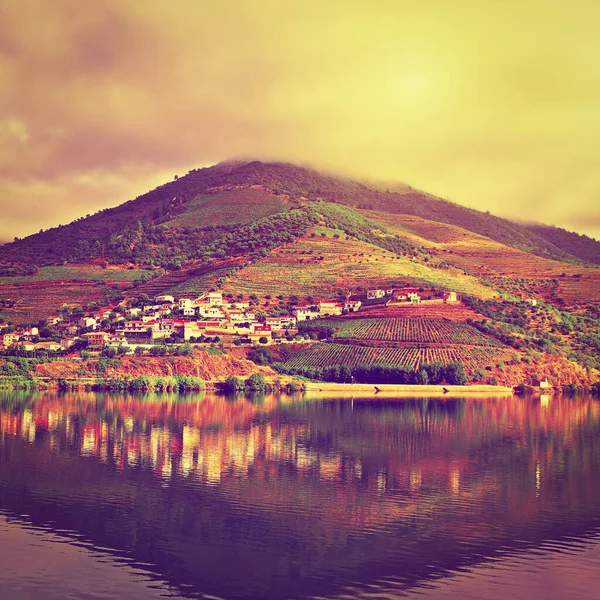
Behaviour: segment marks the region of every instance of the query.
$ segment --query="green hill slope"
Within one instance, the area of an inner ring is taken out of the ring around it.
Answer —
[[[541,231],[449,202],[409,188],[393,188],[389,191],[285,163],[264,163],[256,161],[223,163],[208,168],[193,170],[181,177],[119,206],[16,241],[0,248],[0,268],[17,265],[48,265],[104,259],[114,263],[145,262],[168,267],[172,262],[197,259],[205,247],[231,234],[240,225],[318,202],[396,214],[414,215],[435,222],[458,226],[496,241],[540,256],[562,260],[587,259],[588,251],[595,259],[597,248],[594,241],[583,250],[574,247],[571,239]]]
[[[600,242],[585,235],[581,235],[577,233],[568,231],[564,229],[552,226],[532,224],[525,226],[528,230],[541,237],[572,255],[584,261],[600,265]]]

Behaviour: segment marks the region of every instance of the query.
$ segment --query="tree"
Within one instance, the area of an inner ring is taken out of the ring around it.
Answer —
[[[467,382],[467,378],[464,367],[464,363],[456,361],[448,364],[444,370],[444,377],[448,384],[455,385],[463,385]]]
[[[269,348],[263,347],[259,347],[249,353],[248,358],[258,365],[267,365],[273,363],[273,356],[272,352]]]
[[[266,391],[268,387],[264,375],[261,373],[255,373],[246,380],[245,387],[253,391]]]
[[[258,341],[262,344],[267,344],[268,342],[268,338],[264,336],[261,336]]]
[[[432,384],[439,384],[443,382],[444,376],[444,365],[439,362],[432,362],[432,363],[421,365],[426,371],[428,375],[429,382]]]
[[[414,379],[414,383],[418,385],[427,385],[429,382],[429,377],[427,372],[424,368],[420,370],[415,372]]]
[[[230,376],[223,382],[223,388],[226,393],[234,393],[238,392],[243,391],[244,387],[244,382],[238,378],[234,376]]]

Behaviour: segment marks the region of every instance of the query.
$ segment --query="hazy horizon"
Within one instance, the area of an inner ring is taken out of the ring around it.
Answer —
[[[551,224],[600,239],[600,174],[597,170],[599,129],[600,75],[594,63],[600,47],[595,25],[600,17],[600,3],[581,0],[566,5],[533,0],[518,4],[474,1],[383,2],[374,6],[356,2],[231,2],[223,6],[185,1],[169,6],[155,0],[143,3],[109,0],[86,5],[72,0],[6,0],[0,14],[0,141],[1,239],[12,240],[120,204],[193,169],[239,155],[304,164],[357,179],[397,181],[460,204],[515,220]]]

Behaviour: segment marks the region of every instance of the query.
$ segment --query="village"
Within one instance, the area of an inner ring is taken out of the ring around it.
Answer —
[[[79,307],[67,307],[34,326],[30,326],[19,330],[3,324],[0,333],[0,349],[10,353],[19,352],[30,354],[92,352],[118,355],[151,353],[153,347],[184,343],[217,344],[221,346],[264,345],[310,341],[310,336],[299,333],[298,324],[304,321],[361,312],[394,304],[455,303],[459,301],[456,292],[428,290],[412,287],[404,287],[399,289],[389,288],[385,289],[375,288],[335,299],[310,300],[302,303],[295,297],[289,298],[287,304],[279,297],[279,306],[270,306],[268,298],[262,306],[255,294],[246,299],[217,291],[208,291],[195,298],[181,297],[165,294],[154,297],[126,298],[113,306],[106,306],[89,312]]]

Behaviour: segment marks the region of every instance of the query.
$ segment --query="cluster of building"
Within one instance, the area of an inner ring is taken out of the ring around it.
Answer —
[[[158,340],[195,341],[213,336],[223,340],[239,339],[247,343],[284,338],[297,334],[297,323],[307,320],[340,315],[351,312],[358,312],[362,307],[386,305],[393,301],[400,302],[421,303],[421,294],[417,288],[404,288],[400,290],[375,288],[355,296],[349,296],[343,301],[326,299],[315,303],[295,305],[290,313],[258,319],[255,311],[249,302],[227,300],[220,291],[207,292],[196,298],[182,297],[177,299],[171,295],[158,295],[151,303],[136,307],[126,300],[116,307],[106,307],[91,314],[67,317],[56,315],[49,317],[46,321],[48,328],[61,337],[59,341],[37,341],[39,330],[35,327],[0,335],[0,348],[8,348],[16,344],[28,352],[40,349],[51,351],[65,351],[80,342],[85,342],[86,347],[92,350],[100,350],[104,348],[154,344]],[[457,300],[455,292],[446,292],[443,299],[449,303]]]

